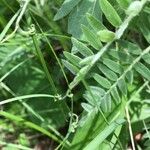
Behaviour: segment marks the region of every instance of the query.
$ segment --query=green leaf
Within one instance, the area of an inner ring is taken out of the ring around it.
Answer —
[[[118,76],[112,71],[107,67],[104,65],[100,63],[97,65],[101,72],[109,79],[113,81],[116,81],[118,78]]]
[[[64,17],[70,13],[71,11],[81,0],[65,0],[61,7],[58,11],[54,18],[55,21],[60,19]]]
[[[121,7],[126,10],[128,7],[131,1],[132,0],[116,0]]]
[[[9,46],[1,46],[0,49],[0,67],[4,67],[4,65],[6,69],[8,66],[12,66],[10,67],[13,68],[15,66],[13,65],[19,63],[19,60],[24,57],[25,58],[27,58],[26,46],[25,43],[31,47],[32,49],[33,45],[32,41],[24,38],[22,38],[19,36],[18,38],[22,40],[24,40],[27,42],[23,43],[24,42],[17,43],[17,39],[18,40],[16,36],[16,39],[14,39],[13,45]],[[20,60],[23,61],[25,60]],[[14,63],[11,62],[13,61]]]
[[[87,16],[88,23],[89,23],[92,28],[96,31],[98,31],[106,29],[106,27],[96,18],[92,15],[88,13],[86,16]]]
[[[105,93],[104,89],[101,88],[96,86],[91,86],[89,87],[90,91],[87,90],[83,96],[91,105],[96,106],[97,104],[98,101],[100,104],[101,98],[104,94]],[[92,96],[95,95],[94,96],[94,100]],[[92,95],[91,94],[92,92]]]
[[[20,11],[17,11],[14,15],[10,20],[3,30],[0,34],[0,41],[2,41],[2,40],[5,36],[11,26],[14,22],[18,15]]]
[[[99,30],[101,31],[97,32],[97,34],[99,38],[102,42],[109,42],[113,41],[115,37],[115,33],[108,30]]]
[[[73,38],[71,39],[74,47],[76,47],[81,54],[86,57],[89,56],[94,55],[94,54],[86,45],[81,42],[80,43],[77,39]]]
[[[93,75],[93,78],[102,86],[107,89],[109,89],[111,87],[111,83],[105,78],[96,73]]]
[[[95,18],[100,19],[101,19],[101,10],[99,8],[98,1],[96,0],[82,0],[78,5],[71,13],[69,16],[68,23],[68,32],[73,35],[73,37],[77,38],[78,39],[84,40],[83,31],[82,33],[81,24],[82,24],[86,26],[88,25],[88,22],[85,16],[86,16],[87,13],[89,13],[95,17]],[[75,1],[77,0],[73,0]]]
[[[106,144],[104,141],[100,146],[100,148],[102,144],[104,150],[106,149],[105,146],[106,145],[107,146],[107,150],[109,150],[111,146],[111,149],[116,149],[117,147],[118,139],[115,137],[119,137],[120,133],[121,135],[122,127],[123,125],[119,126],[118,126],[113,133],[113,137],[112,135],[111,139],[108,139]],[[123,115],[122,114],[122,116],[123,116]],[[121,148],[121,147],[120,146],[120,148]]]
[[[104,64],[113,71],[119,74],[121,74],[123,71],[123,69],[121,65],[112,60],[105,58],[104,57],[103,62]]]
[[[112,102],[111,104],[111,98],[110,94],[106,94],[106,96],[105,94],[101,101],[100,107],[102,108],[103,112],[111,112],[111,106]]]
[[[85,150],[95,150],[99,149],[99,145],[114,131],[118,126],[122,125],[125,121],[124,119],[117,119],[117,120],[113,122],[109,125],[101,132],[84,148],[82,149]]]
[[[118,86],[123,95],[127,96],[127,90],[126,83],[124,79],[122,79],[118,81]]]
[[[132,70],[131,70],[127,72],[126,77],[129,83],[132,84],[133,82],[134,75]]]
[[[139,63],[136,64],[134,68],[135,68],[135,70],[145,78],[149,80],[150,82],[150,70],[143,64],[139,62]]]
[[[93,108],[90,104],[86,103],[81,103],[81,105],[85,111],[87,111],[89,114],[93,109]]]
[[[118,14],[110,3],[106,0],[99,0],[99,2],[101,9],[109,22],[115,27],[119,27],[120,26],[122,22],[121,19]]]
[[[138,21],[140,22],[137,24],[141,32],[149,44],[150,42],[150,33],[149,35],[150,31],[150,27],[149,29],[150,23],[149,15],[146,14],[148,13],[141,13],[141,14]]]
[[[96,33],[93,33],[90,29],[85,26],[82,25],[82,30],[85,36],[86,41],[93,47],[98,50],[102,47],[102,44],[98,37]]]
[[[80,67],[79,63],[82,59],[77,56],[65,51],[64,54],[67,59],[74,65],[78,67]]]
[[[111,94],[113,98],[114,99],[116,104],[118,104],[120,101],[120,97],[116,87],[113,87],[111,91]]]
[[[150,53],[147,54],[142,57],[142,58],[146,63],[150,64]]]
[[[72,54],[77,54],[78,53],[78,49],[73,45],[71,51]]]
[[[116,59],[121,62],[124,62],[130,64],[133,62],[133,59],[130,54],[126,53],[126,52],[114,50],[113,49],[108,52],[109,54],[110,55]]]
[[[139,55],[140,55],[142,51],[140,47],[139,48],[138,44],[136,44],[123,40],[122,40],[118,41],[118,42],[125,51],[127,51],[132,54]]]
[[[66,60],[62,60],[62,62],[69,71],[75,75],[79,72],[79,69],[78,68],[67,61]]]

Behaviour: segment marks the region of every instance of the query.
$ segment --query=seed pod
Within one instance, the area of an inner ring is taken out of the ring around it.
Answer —
[[[115,33],[108,30],[102,30],[98,32],[97,33],[99,37],[102,42],[109,42],[113,41],[115,37]]]

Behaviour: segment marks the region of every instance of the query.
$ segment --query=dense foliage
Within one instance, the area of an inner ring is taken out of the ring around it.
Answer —
[[[58,0],[54,1],[44,0],[1,0],[0,5],[0,27],[1,31],[0,36],[0,115],[0,147],[5,150],[10,149],[22,149],[26,150],[37,149],[45,150],[49,149],[94,150],[119,150],[121,149],[146,150],[150,149],[150,88],[149,82],[150,76],[150,0],[144,0],[139,1],[129,0]]]

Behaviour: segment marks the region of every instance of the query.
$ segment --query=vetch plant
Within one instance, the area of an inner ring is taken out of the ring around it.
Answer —
[[[0,27],[2,31],[0,35],[0,105],[1,109],[0,114],[1,118],[0,123],[0,147],[22,149],[38,149],[42,145],[42,149],[87,150],[134,149],[132,150],[150,149],[149,138],[150,127],[149,124],[150,114],[150,87],[149,83],[150,79],[150,21],[149,17],[150,13],[150,0],[66,0],[62,1],[32,0],[22,0],[16,3],[12,1],[10,5],[7,0],[2,0],[0,7],[5,6],[1,11],[5,15],[0,17]],[[8,17],[10,10],[12,13],[12,18],[8,21]],[[7,139],[10,133],[12,136],[12,140]]]
[[[73,141],[72,149],[99,149],[101,144],[102,143],[98,140],[103,137],[103,134],[107,135],[102,142],[104,142],[105,138],[113,131],[109,131],[110,124],[118,118],[124,118],[125,114],[123,112],[128,101],[128,84],[134,84],[134,79],[137,75],[146,80],[150,81],[150,76],[149,63],[145,57],[149,57],[150,46],[142,50],[137,44],[130,41],[131,39],[124,38],[124,34],[127,35],[127,31],[130,26],[131,21],[137,16],[140,15],[148,2],[147,0],[137,1],[117,1],[119,5],[116,6],[121,8],[120,14],[122,10],[122,7],[126,7],[124,18],[119,15],[111,3],[107,0],[99,0],[99,4],[101,9],[101,13],[106,17],[106,19],[112,26],[116,31],[114,32],[107,29],[108,27],[103,24],[93,12],[85,15],[88,25],[80,25],[80,27],[76,27],[82,29],[83,36],[80,37],[75,34],[77,33],[72,32],[72,39],[73,47],[71,53],[63,52],[67,60],[62,61],[65,66],[75,75],[74,80],[70,83],[69,87],[70,87],[69,91],[74,89],[81,81],[86,90],[85,94],[82,96],[86,99],[87,103],[82,103],[82,106],[85,110],[84,117],[84,122],[75,135]],[[135,149],[133,135],[130,133],[132,144],[133,149]],[[65,5],[65,1],[61,8],[56,15],[58,18],[58,15]],[[75,6],[80,8],[82,2]],[[73,10],[70,15],[70,17],[76,12]],[[80,41],[80,39],[84,40],[87,44]],[[76,15],[79,15],[80,9],[79,9]],[[80,38],[75,40],[74,36]],[[142,32],[145,37],[147,38],[144,32]],[[117,138],[115,131],[114,133],[115,137]],[[73,21],[70,19],[69,24]],[[132,130],[133,129],[129,128],[131,132],[132,134]],[[93,129],[91,134],[90,129]],[[94,0],[93,3],[97,3]],[[149,31],[148,27],[147,25],[148,33]],[[107,147],[107,144],[103,144]],[[118,107],[120,107],[118,111]],[[119,144],[121,149],[121,145]],[[88,8],[88,1],[87,6]]]

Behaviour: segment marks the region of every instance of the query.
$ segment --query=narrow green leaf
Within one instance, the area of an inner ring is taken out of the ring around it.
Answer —
[[[132,0],[116,0],[120,6],[124,9],[127,9],[131,1]]]
[[[85,150],[98,150],[99,146],[112,132],[119,126],[125,122],[125,120],[123,119],[117,119],[117,120],[113,122],[109,125],[101,132],[84,148],[82,149]]]
[[[127,93],[127,90],[126,83],[124,79],[122,79],[118,81],[118,86],[123,95],[125,95],[126,97]]]
[[[109,89],[111,87],[111,83],[105,78],[96,73],[93,75],[93,77],[99,84],[105,88]]]
[[[134,75],[132,70],[130,71],[128,71],[126,75],[126,77],[129,83],[132,84],[133,82]]]
[[[73,45],[71,51],[72,54],[75,54],[79,52],[77,48]]]
[[[62,62],[69,71],[75,75],[79,72],[79,69],[78,68],[67,61],[66,60],[62,60]]]
[[[94,54],[86,45],[81,42],[80,43],[77,39],[73,38],[72,37],[72,42],[74,47],[76,47],[81,54],[86,57],[89,56],[94,55]]]
[[[106,0],[99,0],[99,2],[101,9],[109,22],[115,27],[119,27],[120,26],[122,22],[121,19],[118,14],[110,3]]]
[[[0,82],[1,82],[8,77],[11,73],[15,71],[27,61],[27,60],[24,61],[18,64],[11,69],[5,74],[1,77],[0,78]]]
[[[2,40],[5,36],[7,32],[11,26],[14,22],[20,12],[21,11],[17,11],[15,14],[10,20],[3,30],[0,35],[0,41],[2,41]]]
[[[53,92],[54,92],[56,95],[57,91],[55,84],[51,75],[47,66],[46,61],[44,57],[40,47],[38,38],[36,34],[33,34],[32,38],[33,42],[37,55],[38,56],[42,66],[46,75],[49,82],[52,87]],[[55,59],[58,60],[60,59]]]
[[[121,65],[114,61],[106,58],[104,58],[103,61],[104,64],[113,71],[119,74],[121,74],[123,71],[123,69]]]
[[[113,98],[114,99],[116,104],[120,103],[120,97],[116,87],[113,87],[111,91],[111,94]]]
[[[144,13],[145,12],[148,14],[150,14],[150,9],[147,5],[144,9]]]
[[[90,91],[86,91],[84,95],[83,96],[91,105],[96,106],[97,104],[98,101],[100,104],[101,98],[104,94],[105,93],[104,89],[101,88],[96,86],[91,86],[89,87]],[[94,96],[94,100],[93,97],[91,96]],[[92,92],[92,95],[91,94]]]
[[[143,13],[139,15],[141,16],[140,17],[138,25],[137,23],[138,27],[145,38],[150,45],[150,33],[149,35],[150,31],[150,27],[149,29],[150,22],[149,15],[146,14],[148,13]]]
[[[65,51],[64,54],[67,59],[74,65],[80,67],[79,63],[82,59],[77,56]]]
[[[101,30],[98,32],[97,33],[97,34],[99,38],[102,42],[109,42],[113,41],[115,37],[115,33],[114,33],[110,31],[105,29],[106,30]]]
[[[87,16],[87,19],[91,27],[96,31],[98,31],[106,29],[106,27],[96,18],[92,15],[88,13],[86,16]]]
[[[101,144],[105,144],[109,145],[109,148],[107,150],[110,148],[111,145],[111,149],[116,149],[117,148],[118,140],[116,137],[119,137],[120,133],[121,135],[122,127],[124,125],[121,125],[117,127],[116,128],[113,133],[113,135],[110,140],[109,138],[107,142],[109,143],[104,143],[104,142]],[[123,117],[123,114],[122,115]],[[121,140],[121,142],[122,142],[122,141]],[[101,145],[100,144],[100,146],[101,146]],[[105,147],[104,148],[105,150]],[[121,150],[121,147],[120,148]],[[123,150],[123,149],[122,148],[122,150]]]
[[[112,71],[107,67],[104,65],[100,63],[97,65],[101,72],[109,79],[113,81],[116,81],[118,78],[118,76]]]
[[[55,21],[60,19],[64,17],[70,13],[71,11],[81,0],[65,0],[61,7],[58,11],[54,18]]]
[[[87,111],[89,114],[93,109],[93,108],[90,104],[86,103],[81,103],[81,105],[85,111]]]
[[[139,48],[138,44],[136,44],[123,40],[122,40],[118,41],[118,42],[125,51],[127,51],[132,54],[139,55],[140,55],[142,51],[140,47]]]
[[[124,62],[129,64],[133,62],[133,59],[130,54],[126,53],[126,52],[114,50],[112,49],[113,50],[109,50],[108,54],[109,52],[109,56],[110,55],[116,59],[121,62]]]
[[[142,76],[150,81],[150,70],[143,64],[139,62],[139,63],[136,64],[134,68],[135,68],[136,71],[142,75]]]
[[[142,58],[146,63],[150,64],[150,53],[147,54],[142,57]]]
[[[111,106],[112,102],[111,104],[111,98],[110,94],[107,94],[102,98],[100,106],[102,108],[103,112],[111,112]]]
[[[101,42],[95,32],[95,35],[90,29],[83,25],[82,26],[82,30],[88,43],[93,47],[98,50],[102,47],[102,43]]]

